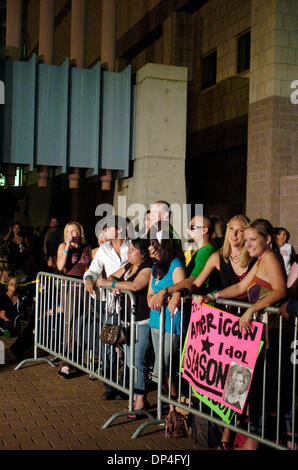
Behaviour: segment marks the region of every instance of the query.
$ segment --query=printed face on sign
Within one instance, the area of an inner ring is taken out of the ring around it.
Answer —
[[[202,303],[200,310],[194,300],[192,310],[188,333],[184,350],[183,377],[190,382],[196,392],[238,411],[242,411],[246,400],[261,341],[263,327],[263,323],[253,322],[251,332],[241,332],[239,325],[239,317]]]

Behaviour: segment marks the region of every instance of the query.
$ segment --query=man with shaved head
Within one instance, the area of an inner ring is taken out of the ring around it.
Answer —
[[[187,267],[187,278],[182,281],[167,288],[167,291],[162,290],[157,293],[152,300],[154,309],[158,309],[163,303],[165,295],[186,289],[189,289],[193,282],[203,269],[210,255],[215,251],[215,247],[211,242],[212,235],[214,230],[214,224],[212,219],[207,216],[196,215],[191,219],[188,231],[191,237],[197,246],[197,249],[190,262]],[[210,292],[212,278],[209,277],[202,287],[204,292]]]

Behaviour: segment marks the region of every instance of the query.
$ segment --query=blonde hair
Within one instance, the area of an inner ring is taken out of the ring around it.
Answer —
[[[86,241],[83,227],[82,226],[82,225],[75,221],[70,221],[72,222],[67,223],[64,229],[64,242],[66,242],[66,236],[68,227],[72,225],[75,227],[80,237],[80,242],[82,245],[86,245]]]
[[[250,220],[245,216],[240,214],[234,216],[229,220],[227,224],[227,228],[222,248],[220,250],[220,254],[222,254],[224,260],[227,264],[229,262],[230,248],[229,236],[228,229],[231,223],[235,220],[240,220],[243,224],[243,229],[247,228],[249,226],[250,222]],[[245,247],[243,245],[240,261],[240,265],[243,267],[247,267],[251,259]]]
[[[254,228],[265,240],[269,235],[271,239],[271,240],[268,246],[272,251],[279,252],[279,248],[274,234],[274,229],[272,225],[268,220],[264,219],[257,219],[252,222],[251,222],[247,228]]]

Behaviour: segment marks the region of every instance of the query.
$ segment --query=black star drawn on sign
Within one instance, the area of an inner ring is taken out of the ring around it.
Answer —
[[[210,349],[214,344],[209,341],[209,337],[208,336],[206,340],[201,339],[202,343],[202,348],[201,352],[206,351],[210,356]]]

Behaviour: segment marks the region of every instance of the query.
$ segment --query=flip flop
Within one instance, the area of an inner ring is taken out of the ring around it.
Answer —
[[[221,450],[230,451],[234,450],[233,446],[228,442],[226,442],[222,441],[218,446],[217,450]]]

